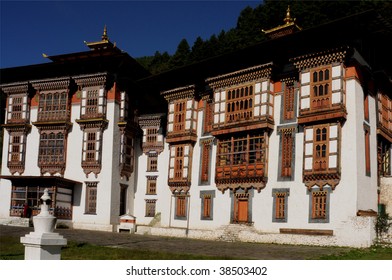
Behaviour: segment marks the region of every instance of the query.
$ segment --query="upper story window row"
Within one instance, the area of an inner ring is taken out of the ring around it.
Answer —
[[[197,128],[197,121],[198,101],[196,98],[196,89],[194,85],[190,85],[185,87],[179,88],[173,90],[167,91],[161,93],[169,103],[168,117],[167,122],[167,137],[166,139],[168,143],[176,142],[181,141],[191,141],[195,142],[197,138],[196,134]]]
[[[4,85],[1,86],[1,90],[8,96],[7,100],[6,113],[6,124],[24,124],[29,123],[30,119],[30,103],[31,89],[30,85],[26,82],[22,83],[19,83]]]
[[[274,85],[270,79],[272,70],[272,64],[259,65],[219,76],[207,79],[206,82],[213,90],[213,118],[212,135],[230,133],[231,129],[239,126],[237,125],[256,126],[248,129],[253,129],[265,127],[273,124],[274,96],[273,97]]]
[[[300,72],[299,79],[299,110],[298,123],[307,123],[316,121],[320,119],[321,115],[323,119],[327,119],[346,118],[346,89],[345,80],[346,70],[344,63],[346,57],[349,50],[344,47],[321,53],[316,53],[290,59]]]
[[[80,117],[81,119],[104,118],[106,114],[106,90],[102,87],[96,86],[94,87],[87,87],[82,89],[81,103],[80,112]]]

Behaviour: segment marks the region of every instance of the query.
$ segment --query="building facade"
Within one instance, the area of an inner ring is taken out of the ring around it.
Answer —
[[[302,32],[287,12],[284,25],[265,31],[271,39],[254,47],[168,73],[150,77],[141,69],[133,73],[110,64],[103,70],[97,71],[94,53],[105,52],[109,61],[122,58],[104,32],[101,42],[89,43],[91,57],[88,62],[92,67],[83,73],[35,79],[26,78],[16,70],[6,69],[12,82],[1,82],[1,88],[7,97],[0,195],[0,218],[4,221],[18,221],[26,202],[37,214],[40,194],[47,186],[52,196],[51,210],[62,222],[76,228],[116,231],[122,214],[132,214],[136,220],[136,233],[199,238],[217,240],[366,247],[373,244],[375,238],[374,221],[382,203],[391,214],[390,156],[392,137],[392,119],[391,82],[385,72],[375,71],[382,66],[386,48],[379,50],[379,57],[369,56],[375,49],[367,49],[368,34],[373,34],[374,29],[365,31],[354,26],[358,19],[380,26],[384,37],[391,31],[377,20],[372,12]],[[77,58],[77,53],[52,58],[51,65]],[[331,33],[337,24],[345,27],[335,34]],[[144,103],[153,100],[157,101],[159,107]],[[326,39],[325,34],[333,34],[337,40]],[[136,67],[131,61],[128,67]]]

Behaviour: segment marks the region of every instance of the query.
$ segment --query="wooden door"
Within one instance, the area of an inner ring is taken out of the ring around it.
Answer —
[[[248,200],[246,199],[238,199],[237,208],[237,221],[240,223],[244,223],[248,222]]]

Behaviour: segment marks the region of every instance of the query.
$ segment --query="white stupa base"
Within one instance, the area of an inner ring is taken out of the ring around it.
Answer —
[[[33,232],[21,238],[21,242],[25,247],[25,260],[61,260],[61,248],[67,244],[67,240],[57,233],[39,233]]]

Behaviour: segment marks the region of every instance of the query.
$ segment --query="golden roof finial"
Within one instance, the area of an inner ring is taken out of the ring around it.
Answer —
[[[109,39],[107,35],[107,27],[105,23],[103,34],[101,38],[103,42],[104,41],[108,41]]]
[[[284,19],[284,23],[285,21],[286,25],[291,23],[295,21],[295,19],[292,19],[290,13],[290,6],[289,4],[286,12],[286,17]]]

